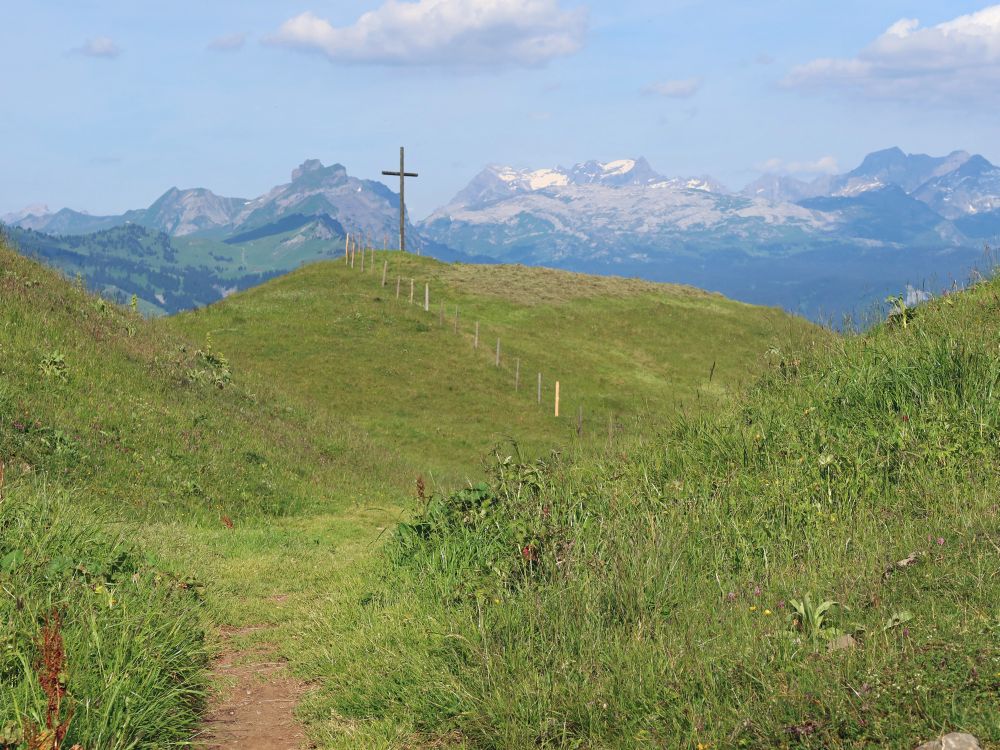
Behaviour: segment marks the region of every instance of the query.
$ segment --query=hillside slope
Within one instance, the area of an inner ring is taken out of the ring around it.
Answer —
[[[363,272],[338,261],[311,265],[225,301],[160,323],[200,341],[209,335],[241,367],[253,367],[282,385],[309,407],[352,421],[437,479],[464,479],[497,442],[515,438],[529,456],[569,443],[579,429],[587,440],[606,441],[609,429],[624,430],[634,415],[710,407],[747,378],[765,353],[829,334],[775,309],[756,308],[688,288],[514,266],[451,265],[410,255],[378,252]],[[560,419],[554,419],[554,385],[560,383]],[[425,284],[430,286],[430,312],[423,312]],[[542,375],[542,402],[538,403],[538,372]],[[409,304],[410,279],[414,279],[414,304]],[[500,367],[496,367],[496,340],[500,340]],[[380,285],[384,268],[388,284]],[[478,322],[479,348],[474,347]]]
[[[776,357],[761,382],[716,413],[677,419],[661,431],[617,439],[608,450],[567,460],[498,460],[487,483],[428,499],[388,546],[383,581],[369,596],[370,605],[346,621],[329,614],[316,622],[316,641],[347,639],[345,648],[317,653],[333,686],[313,706],[312,716],[334,736],[350,725],[357,744],[382,742],[387,727],[419,736],[423,745],[475,748],[631,748],[694,747],[913,748],[946,732],[971,732],[986,749],[1000,742],[1000,345],[1000,279],[936,301],[867,334]]]
[[[0,635],[0,721],[4,742],[30,742],[49,726],[57,734],[72,709],[65,740],[97,748],[155,747],[191,740],[207,702],[224,698],[230,683],[209,673],[210,657],[224,649],[236,660],[266,659],[315,686],[301,711],[305,719],[334,683],[316,652],[353,648],[350,638],[331,643],[315,624],[352,617],[372,590],[380,545],[421,475],[445,491],[467,476],[480,477],[479,459],[498,440],[510,436],[537,454],[565,446],[576,452],[607,439],[605,423],[592,424],[591,405],[614,407],[616,435],[627,434],[638,410],[688,401],[692,409],[716,404],[767,347],[792,335],[825,336],[808,324],[692,291],[534,271],[447,267],[423,259],[391,259],[398,272],[431,278],[435,294],[446,288],[466,314],[481,316],[483,339],[497,329],[521,346],[523,359],[565,373],[568,417],[557,420],[522,391],[512,392],[507,358],[498,373],[488,353],[473,356],[468,331],[438,330],[435,317],[391,300],[374,275],[333,265],[312,267],[183,319],[154,321],[95,296],[27,258],[0,246],[0,584],[0,616],[11,626]],[[329,725],[312,719],[308,726],[317,743],[353,747],[350,732],[328,737]],[[725,351],[711,352],[700,341],[686,360],[679,346],[697,333],[725,337]],[[586,404],[583,440],[576,436],[573,408]],[[59,694],[58,717],[48,712],[48,697]],[[637,335],[633,345],[609,336]]]

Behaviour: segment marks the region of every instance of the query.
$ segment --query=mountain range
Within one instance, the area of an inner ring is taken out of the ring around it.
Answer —
[[[940,287],[963,279],[982,256],[982,245],[1000,233],[1000,170],[983,157],[959,151],[937,158],[893,148],[869,154],[854,171],[807,181],[768,173],[735,193],[709,176],[665,176],[642,158],[583,162],[570,167],[523,169],[494,165],[481,170],[450,202],[409,228],[410,247],[445,259],[515,262],[689,283],[752,302],[775,305],[819,319],[859,312],[888,294],[929,283]],[[252,199],[222,197],[204,188],[170,189],[148,207],[113,216],[95,216],[66,208],[55,212],[37,206],[2,218],[21,247],[113,294],[138,294],[150,312],[169,312],[206,303],[305,262],[342,253],[345,232],[363,233],[373,246],[394,245],[398,224],[399,196],[380,182],[350,177],[343,165],[307,160],[292,172],[290,181]],[[144,283],[140,268],[152,269],[161,281]]]

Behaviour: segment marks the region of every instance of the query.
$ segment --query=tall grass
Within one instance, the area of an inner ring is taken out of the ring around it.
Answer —
[[[374,588],[359,618],[365,635],[325,654],[333,680],[326,699],[344,720],[397,727],[404,735],[472,747],[910,747],[945,730],[969,730],[987,744],[1000,740],[1000,442],[1000,284],[992,282],[921,308],[905,329],[893,324],[801,353],[774,351],[768,373],[744,398],[720,414],[679,419],[655,436],[618,443],[588,459],[529,461],[501,452],[489,483],[432,499],[398,529],[388,550],[383,584]],[[345,624],[316,622],[317,633],[343,632]],[[811,629],[792,605],[793,598],[810,611]],[[813,608],[833,601],[821,622]]]
[[[130,545],[80,517],[80,499],[34,478],[8,486],[0,506],[0,619],[4,624],[0,639],[0,722],[5,742],[13,746],[66,723],[64,746],[117,749],[178,744],[187,739],[203,706],[205,652],[197,598],[190,584],[158,570]],[[42,651],[42,637],[47,623],[62,642],[62,654],[53,665]],[[55,716],[48,706],[54,687],[43,683],[47,660],[65,695]]]

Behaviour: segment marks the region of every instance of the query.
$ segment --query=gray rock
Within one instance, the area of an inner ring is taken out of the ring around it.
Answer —
[[[982,750],[976,737],[966,733],[949,733],[938,739],[926,742],[917,747],[916,750]]]
[[[828,652],[832,652],[851,649],[857,646],[857,641],[850,635],[841,635],[830,642],[828,646]]]

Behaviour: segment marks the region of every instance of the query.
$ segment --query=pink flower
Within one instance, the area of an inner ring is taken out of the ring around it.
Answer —
[[[729,602],[733,602],[737,599],[737,594],[733,591],[729,591],[726,598]]]
[[[759,586],[755,586],[753,593],[755,597],[757,597],[761,596],[761,590]]]
[[[938,537],[936,541],[939,546],[943,546],[945,543],[945,539],[942,537]]]

